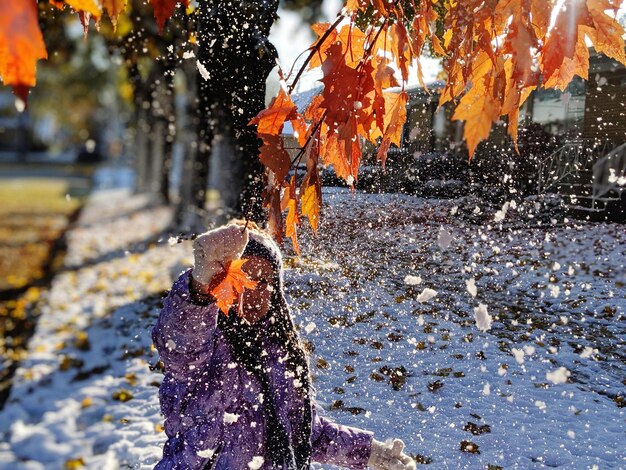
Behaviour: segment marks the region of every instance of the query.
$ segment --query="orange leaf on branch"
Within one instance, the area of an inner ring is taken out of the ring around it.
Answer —
[[[320,132],[319,127],[308,144],[307,155],[307,172],[303,180],[300,191],[302,203],[302,215],[306,216],[315,234],[317,234],[321,205],[322,194],[321,191],[321,183],[318,166],[319,148],[320,143],[319,134]]]
[[[384,93],[386,113],[385,114],[385,132],[378,152],[377,157],[384,169],[388,149],[392,143],[399,147],[401,139],[403,125],[406,120],[406,106],[408,99],[408,94],[404,91],[398,94]]]
[[[159,33],[162,33],[165,23],[173,14],[176,6],[179,2],[186,8],[189,4],[189,0],[149,0],[153,7],[154,15],[159,29]]]
[[[626,58],[624,37],[625,31],[621,24],[615,18],[610,16],[605,13],[606,10],[612,10],[616,14],[621,2],[618,0],[588,0],[588,6],[594,28],[592,31],[584,30],[589,36],[593,44],[596,51],[616,60],[626,65]]]
[[[474,71],[472,77],[472,86],[461,99],[452,118],[454,120],[465,120],[464,136],[467,143],[469,154],[471,159],[479,142],[488,137],[493,123],[500,117],[501,103],[493,96],[495,76],[498,71],[494,69],[493,65],[486,52],[482,52],[480,57],[474,63]]]
[[[276,180],[280,182],[284,181],[291,166],[291,161],[289,155],[284,147],[282,137],[277,135],[262,135],[263,144],[260,148],[260,153],[259,157],[262,163],[269,169],[274,172]]]
[[[107,13],[115,29],[117,25],[117,19],[119,15],[123,12],[127,4],[127,0],[101,0],[103,8]]]
[[[29,88],[36,85],[36,64],[39,59],[47,59],[47,54],[37,17],[37,5],[35,1],[23,0],[1,0],[0,5],[0,74],[3,84],[12,86],[15,94],[26,103]]]
[[[339,124],[347,122],[351,115],[355,110],[355,104],[359,98],[359,83],[360,75],[358,70],[349,66],[346,62],[344,53],[340,44],[333,44],[328,51],[328,57],[322,68],[324,75],[321,81],[324,83],[324,89],[322,93],[323,100],[320,106],[327,110],[327,117],[326,121],[329,125],[329,131],[333,132]]]
[[[587,41],[591,40],[597,50],[625,64],[623,29],[614,18],[624,0],[495,0],[486,3],[482,0],[468,0],[442,3],[433,1],[414,3],[406,14],[407,3],[381,0],[349,0],[333,25],[321,24],[312,26],[319,38],[309,50],[309,56],[289,87],[291,93],[306,67],[322,66],[324,89],[311,103],[303,115],[311,124],[307,129],[307,139],[299,139],[303,155],[313,132],[317,147],[307,149],[307,172],[296,195],[294,179],[273,186],[270,202],[270,218],[277,227],[283,210],[288,210],[286,228],[297,249],[296,234],[300,215],[306,215],[316,231],[321,203],[312,166],[318,162],[333,166],[336,174],[352,185],[356,179],[362,154],[361,143],[364,138],[378,146],[378,159],[384,164],[391,143],[399,145],[406,116],[407,93],[391,94],[383,90],[399,85],[389,64],[395,64],[401,73],[403,88],[409,79],[409,65],[417,59],[417,78],[425,89],[419,57],[428,41],[433,52],[444,57],[446,82],[440,94],[439,107],[446,103],[454,104],[453,120],[464,120],[464,136],[471,159],[480,141],[488,138],[492,126],[504,115],[508,117],[508,132],[516,146],[520,106],[539,85],[565,88],[574,75],[587,76],[589,64]],[[277,195],[284,187],[281,208],[277,210]],[[271,168],[283,174],[274,156]],[[367,24],[362,33],[355,24]],[[444,34],[437,33],[443,21]]]
[[[250,279],[246,273],[242,269],[243,265],[248,259],[238,259],[231,261],[225,265],[223,271],[215,276],[211,283],[210,293],[214,298],[219,309],[227,316],[229,311],[236,302],[245,289],[255,289],[257,282]]]
[[[95,0],[65,0],[65,4],[66,4],[73,8],[75,11],[80,12],[87,13],[97,20],[101,16],[102,12],[99,3]]]
[[[298,197],[296,191],[296,180],[294,175],[290,180],[290,184],[285,189],[281,203],[281,211],[287,210],[288,211],[285,223],[285,235],[292,239],[292,245],[299,256],[300,251],[297,239],[297,227],[301,224],[298,211]]]
[[[592,18],[586,4],[585,0],[570,0],[564,5],[563,5],[557,15],[554,26],[549,32],[544,46],[541,60],[543,78],[545,83],[555,79],[553,77],[564,74],[561,69],[566,59],[574,59],[580,35],[579,26],[593,26]],[[569,82],[573,76],[573,73],[569,78],[562,76]],[[564,64],[570,68],[572,64]],[[584,67],[588,67],[588,62]]]
[[[295,113],[297,113],[297,109],[290,96],[281,88],[277,96],[272,101],[269,107],[263,110],[249,122],[250,125],[257,124],[257,134],[280,135],[286,120]]]
[[[315,68],[320,66],[327,60],[328,50],[333,44],[340,44],[342,48],[342,52],[346,55],[346,61],[349,65],[354,66],[360,61],[364,54],[364,47],[366,36],[356,25],[352,24],[344,25],[337,33],[337,30],[332,30],[320,45],[320,42],[328,30],[332,26],[328,23],[318,23],[311,26],[313,30],[319,37],[317,41],[311,46],[311,50],[318,49],[309,62],[309,68]]]
[[[560,66],[554,70],[551,76],[544,81],[543,86],[546,88],[555,88],[564,91],[574,76],[577,75],[586,80],[588,76],[589,52],[585,40],[585,36],[583,32],[586,28],[580,27],[580,32],[578,35],[578,41],[572,58],[564,57]]]
[[[409,78],[409,67],[413,55],[411,48],[411,44],[408,33],[404,24],[400,22],[392,25],[390,31],[392,39],[393,49],[397,64],[401,72],[403,81],[407,81]]]

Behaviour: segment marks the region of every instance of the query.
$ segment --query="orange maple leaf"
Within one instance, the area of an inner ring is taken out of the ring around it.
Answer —
[[[565,59],[574,59],[579,41],[579,36],[581,32],[579,26],[593,26],[592,18],[584,0],[570,0],[561,9],[557,15],[554,26],[550,31],[543,49],[542,60],[542,70],[544,81],[548,82],[553,76],[561,74],[560,68],[564,65]]]
[[[578,35],[578,39],[573,57],[569,58],[565,56],[561,64],[543,84],[543,88],[556,88],[564,92],[574,75],[577,75],[586,80],[588,77],[589,53],[585,40],[585,36],[583,32],[584,27],[579,27],[580,31]]]
[[[294,249],[299,256],[300,252],[299,245],[297,241],[297,227],[301,224],[298,212],[298,197],[296,191],[296,180],[294,175],[291,179],[290,184],[285,189],[281,203],[281,210],[288,210],[287,216],[285,222],[285,235],[290,238],[291,238]]]
[[[327,116],[326,121],[329,125],[330,131],[334,131],[341,123],[347,122],[355,110],[355,103],[360,99],[359,88],[359,82],[360,76],[359,71],[349,66],[346,62],[346,57],[342,51],[341,45],[335,44],[329,48],[327,60],[323,64],[322,69],[324,76],[321,81],[325,84],[322,94],[324,99],[320,106],[327,110]]]
[[[262,163],[268,168],[273,171],[278,182],[284,181],[291,166],[291,161],[289,155],[284,147],[282,137],[278,135],[271,135],[262,135],[263,144],[260,148],[260,153],[259,157]]]
[[[401,142],[401,138],[403,126],[406,120],[406,106],[408,99],[408,94],[404,91],[398,94],[392,93],[384,93],[385,105],[386,110],[385,115],[385,132],[378,152],[377,157],[384,169],[388,149],[392,143],[399,147]]]
[[[400,22],[393,25],[390,30],[392,40],[394,55],[398,66],[401,72],[403,80],[407,81],[409,77],[409,67],[412,57],[411,43],[410,42],[408,33],[404,24]]]
[[[99,3],[95,0],[65,0],[65,4],[69,5],[71,7],[78,12],[88,13],[97,20],[102,14]]]
[[[472,82],[472,86],[461,99],[452,118],[454,120],[465,120],[464,132],[464,136],[467,143],[469,154],[471,158],[479,142],[487,138],[490,132],[492,124],[498,119],[500,115],[501,105],[492,94],[495,71],[491,67],[491,60],[481,61],[477,60],[477,68]],[[483,74],[485,64],[487,65],[486,73]],[[488,55],[482,52],[483,56]]]
[[[269,107],[263,110],[249,122],[249,125],[257,124],[257,134],[279,135],[283,129],[284,123],[287,119],[295,113],[297,113],[297,109],[290,96],[281,88],[277,96],[272,101]]]
[[[36,2],[24,0],[1,0],[0,5],[0,75],[4,84],[12,86],[16,95],[26,102],[28,89],[36,84],[36,64],[39,59],[47,59],[47,54],[41,31],[38,23]]]
[[[242,270],[242,266],[248,259],[238,259],[231,261],[225,265],[223,271],[216,276],[210,283],[214,286],[210,292],[214,298],[219,309],[226,315],[245,289],[255,289],[257,282],[250,279],[246,273]]]
[[[117,19],[119,15],[123,12],[127,4],[127,0],[101,0],[103,8],[107,13],[115,29],[117,25]]]
[[[180,2],[185,8],[189,5],[189,0],[149,0],[153,7],[154,15],[159,29],[159,33],[162,33],[165,23],[173,14],[176,6]]]
[[[322,44],[318,43],[331,25],[328,23],[318,23],[311,26],[312,30],[319,36],[318,40],[311,46],[313,50],[317,48],[316,52],[312,57],[309,63],[309,68],[313,69],[322,65],[327,59],[328,50],[332,45],[337,43],[341,45],[342,51],[346,56],[345,60],[349,65],[354,66],[360,61],[364,54],[364,48],[366,37],[365,33],[353,24],[344,25],[339,31],[333,30],[326,38]]]
[[[318,166],[319,154],[319,128],[311,140],[307,149],[307,172],[302,182],[300,191],[302,203],[301,213],[307,217],[312,228],[315,234],[317,234],[321,205],[322,194],[321,191],[321,183]]]
[[[612,9],[616,12],[618,8],[618,2],[612,2],[609,0],[588,0],[588,5],[594,26],[594,30],[590,31],[585,30],[591,39],[597,52],[603,53],[607,56],[626,64],[626,58],[624,36],[625,30],[616,19],[606,14],[606,10]]]

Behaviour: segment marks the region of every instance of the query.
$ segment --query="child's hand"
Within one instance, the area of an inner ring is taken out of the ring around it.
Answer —
[[[192,271],[192,276],[198,283],[205,284],[209,284],[214,275],[222,270],[224,265],[230,261],[241,257],[248,242],[248,230],[236,225],[232,224],[209,231],[196,238],[193,243],[194,261],[194,267]]]
[[[403,452],[404,444],[400,439],[395,439],[390,442],[380,442],[374,439],[372,442],[371,453],[368,462],[368,466],[376,470],[416,470],[416,464],[414,460]]]

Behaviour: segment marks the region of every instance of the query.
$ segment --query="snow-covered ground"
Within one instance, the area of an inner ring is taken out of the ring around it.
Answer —
[[[526,228],[515,208],[487,218],[491,223],[476,226],[463,221],[454,201],[427,200],[405,196],[354,194],[325,188],[324,220],[318,237],[302,236],[302,258],[287,257],[286,287],[301,334],[314,350],[310,359],[319,403],[336,421],[373,430],[377,438],[401,437],[410,452],[432,468],[626,468],[624,395],[625,391],[626,229],[616,224],[567,223]],[[160,296],[192,258],[189,242],[169,246],[164,230],[173,214],[121,189],[96,192],[84,210],[76,228],[71,232],[64,271],[55,278],[29,349],[29,355],[17,372],[15,385],[0,418],[0,469],[70,468],[151,468],[159,458],[164,440],[156,390],[162,376],[154,367],[158,358],[151,348],[150,329],[158,314]]]

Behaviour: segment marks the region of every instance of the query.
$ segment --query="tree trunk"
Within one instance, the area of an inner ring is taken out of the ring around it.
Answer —
[[[147,128],[148,121],[147,119],[148,111],[144,105],[144,100],[147,93],[137,65],[135,62],[129,67],[128,72],[129,80],[133,86],[133,93],[135,132],[135,143],[134,156],[135,178],[134,189],[135,193],[142,193],[148,191],[148,183],[147,185],[149,171],[148,152],[148,142],[149,128]]]
[[[189,232],[200,232],[206,227],[205,212],[206,191],[210,149],[212,141],[212,133],[209,137],[203,128],[204,119],[199,111],[201,98],[198,88],[198,73],[194,63],[191,67],[191,61],[183,65],[182,70],[185,76],[188,90],[187,95],[191,98],[187,105],[188,126],[180,132],[183,141],[184,153],[179,191],[180,197],[178,208],[176,214],[175,224],[179,230]]]
[[[135,171],[135,193],[143,193],[149,191],[149,146],[148,137],[149,133],[148,118],[148,114],[147,110],[143,108],[143,100],[139,100],[138,109],[136,112],[136,128]]]
[[[165,128],[163,152],[163,160],[161,172],[160,193],[163,201],[168,204],[171,202],[170,197],[170,173],[172,168],[173,156],[173,148],[176,137],[176,114],[174,78],[176,63],[171,59],[167,65],[164,76],[165,87],[164,106],[164,118]]]
[[[236,192],[234,207],[225,207],[227,212],[259,222],[265,219],[262,207],[263,169],[258,157],[258,149],[261,143],[257,137],[255,126],[248,126],[248,122],[265,107],[265,81],[277,58],[276,50],[267,38],[271,27],[277,16],[278,0],[261,0],[223,3],[216,0],[206,0],[199,3],[198,42],[200,46],[198,58],[207,71],[200,78],[199,97],[199,112],[206,125],[202,128],[204,132],[219,134],[231,139],[234,151],[232,157],[237,184],[231,190]],[[208,140],[200,138],[199,160],[208,157],[207,148],[201,144]]]
[[[162,184],[163,180],[169,177],[169,173],[165,169],[165,161],[164,154],[165,140],[166,124],[163,117],[160,116],[153,119],[153,123],[150,130],[150,155],[151,169],[149,191],[156,195],[162,195]]]

